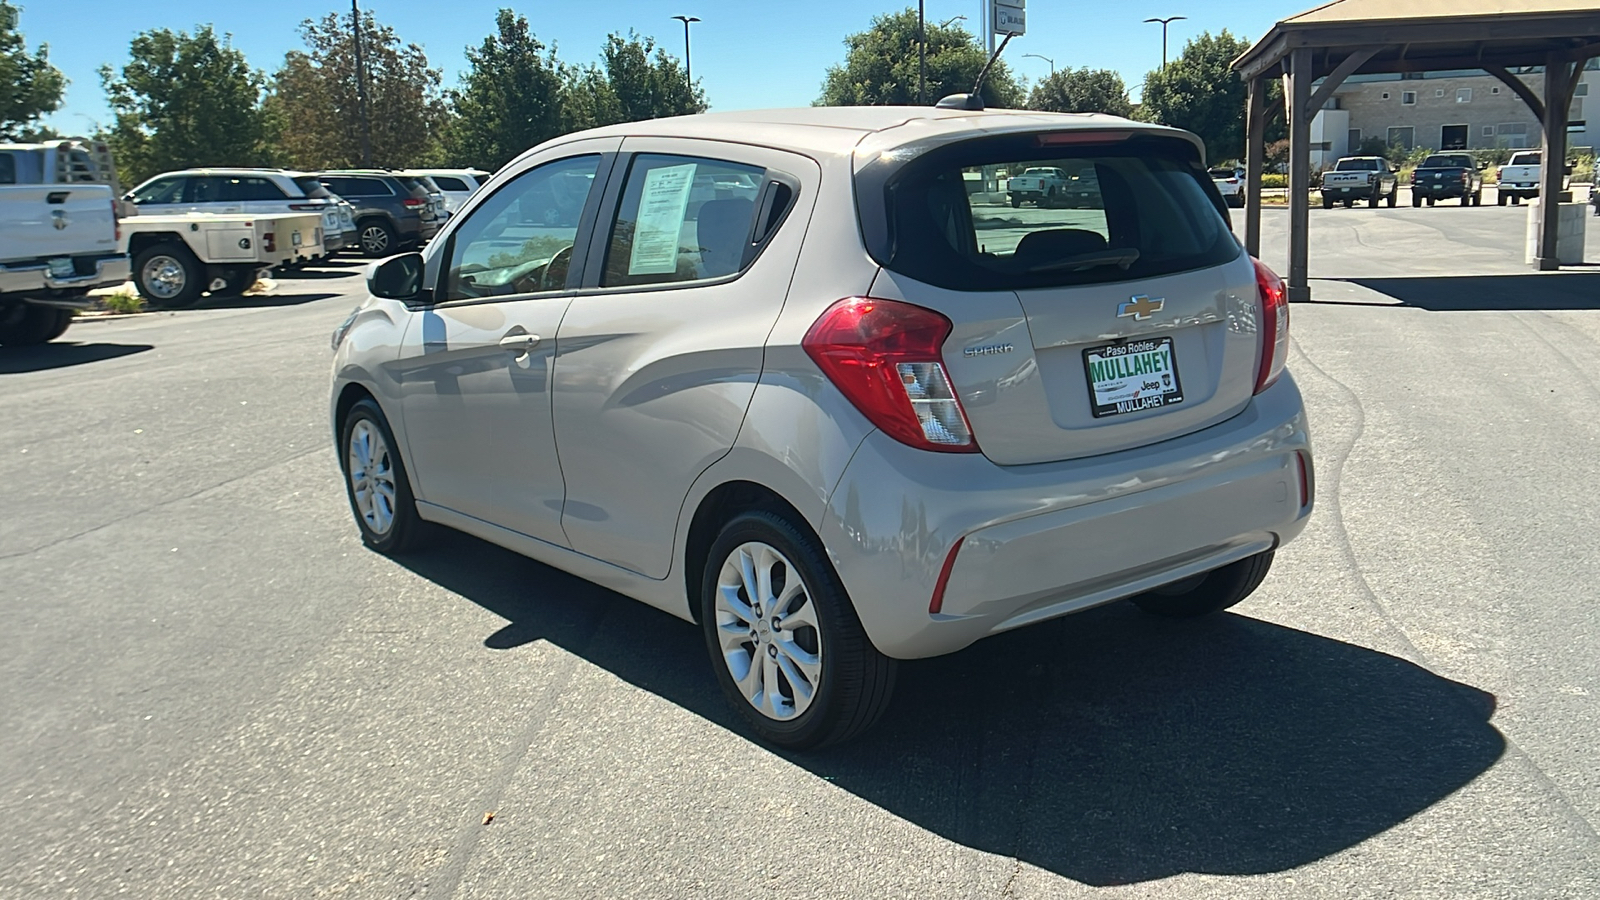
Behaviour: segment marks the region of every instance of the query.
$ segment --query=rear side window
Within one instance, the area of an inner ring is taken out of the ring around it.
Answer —
[[[314,177],[300,177],[293,180],[307,198],[318,199],[328,199],[334,196],[332,192]]]
[[[340,177],[324,180],[331,190],[340,195],[350,197],[391,196],[395,193],[386,183],[379,179],[365,178]]]
[[[224,186],[227,179],[217,176],[190,176],[187,180],[188,184],[184,202],[192,204],[219,202],[223,199]]]
[[[601,287],[616,287],[699,281],[735,274],[742,268],[753,245],[756,215],[765,173],[764,168],[723,161],[679,156],[641,154],[633,159],[624,185],[620,207],[611,227]]]
[[[0,153],[0,184],[13,185],[17,183],[15,155],[8,153]]]
[[[281,200],[288,199],[282,189],[270,179],[252,176],[224,177],[222,188],[222,199],[235,202]]]
[[[1215,189],[1192,144],[1166,137],[1050,146],[1043,135],[969,141],[932,151],[909,163],[883,182],[883,206],[877,215],[863,204],[862,219],[866,241],[880,264],[922,281],[956,290],[999,290],[1116,282],[1172,274],[1226,263],[1242,252],[1214,198]],[[1037,167],[1060,171],[1067,180],[1043,195],[1023,184],[1024,193],[1010,194],[1000,172],[1026,172]]]
[[[461,179],[450,176],[436,175],[431,177],[433,181],[442,191],[453,192],[467,192],[471,190]]]

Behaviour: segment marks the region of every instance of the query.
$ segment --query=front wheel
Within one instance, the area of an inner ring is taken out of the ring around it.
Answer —
[[[416,548],[423,524],[416,510],[405,467],[384,414],[372,399],[363,399],[354,404],[345,417],[340,429],[340,459],[350,505],[365,545],[376,552],[386,555],[395,555]]]
[[[874,724],[888,706],[894,683],[895,663],[872,646],[840,581],[815,539],[772,511],[752,511],[737,516],[724,527],[711,548],[702,582],[700,612],[707,646],[719,685],[745,722],[764,741],[791,750],[811,749],[852,739]]]
[[[1237,604],[1254,592],[1262,582],[1270,569],[1274,554],[1269,550],[1209,572],[1133,597],[1132,602],[1145,612],[1168,618],[1192,618],[1219,612]]]
[[[70,310],[28,303],[17,303],[0,308],[0,346],[29,346],[47,343],[62,335],[72,323],[74,312]]]

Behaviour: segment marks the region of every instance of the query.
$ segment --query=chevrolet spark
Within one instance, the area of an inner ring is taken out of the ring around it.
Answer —
[[[423,252],[387,258],[368,272],[369,299],[336,331],[331,414],[350,503],[364,543],[383,554],[424,548],[430,522],[476,535],[699,624],[720,686],[756,735],[784,748],[816,747],[857,736],[880,716],[892,692],[896,661],[954,652],[984,637],[1126,598],[1155,615],[1190,618],[1231,607],[1258,588],[1278,548],[1301,532],[1313,504],[1313,466],[1301,396],[1284,368],[1290,332],[1282,282],[1237,243],[1194,134],[1105,116],[929,108],[819,108],[658,119],[572,134],[534,148],[494,175]],[[1079,209],[1012,208],[1003,173],[1051,167],[1098,185]]]

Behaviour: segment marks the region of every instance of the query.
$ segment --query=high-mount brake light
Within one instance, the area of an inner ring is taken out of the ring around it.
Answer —
[[[1286,299],[1286,290],[1282,279],[1260,260],[1251,258],[1255,268],[1261,312],[1259,325],[1262,341],[1254,393],[1259,394],[1274,384],[1285,367],[1289,342],[1289,309]]]
[[[1038,146],[1052,146],[1097,143],[1106,143],[1124,140],[1132,136],[1132,131],[1112,131],[1085,130],[1081,131],[1061,131],[1044,133],[1037,135]]]
[[[802,348],[832,382],[871,423],[899,442],[921,449],[948,452],[975,452],[979,450],[942,360],[941,347],[953,329],[950,320],[935,311],[903,302],[857,297],[837,301],[816,320],[802,340]]]

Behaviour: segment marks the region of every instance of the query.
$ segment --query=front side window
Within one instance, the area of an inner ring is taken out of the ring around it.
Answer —
[[[743,267],[752,242],[757,205],[766,171],[760,167],[710,159],[642,153],[633,159],[624,185],[618,215],[611,227],[601,286],[610,287],[689,282],[734,275]]]
[[[148,205],[171,204],[179,202],[182,196],[186,179],[181,177],[158,179],[133,191],[132,200],[137,205]]]
[[[1082,144],[1069,147],[1041,146],[1043,136],[995,142],[971,141],[909,164],[885,186],[889,233],[879,245],[889,249],[884,265],[922,281],[957,290],[1021,289],[1123,281],[1169,274],[1222,264],[1236,258],[1240,251],[1215,201],[1209,173],[1201,167],[1193,146],[1168,139]],[[1070,187],[1055,197],[1041,196],[1022,208],[1004,190],[970,191],[968,183],[997,184],[996,171],[1027,172],[1033,166],[1064,173]],[[1017,160],[1018,150],[1052,158]]]
[[[451,240],[450,257],[442,279],[444,301],[534,293],[564,289],[581,217],[594,185],[600,156],[588,155],[560,160],[532,169],[501,187],[458,226]]]

